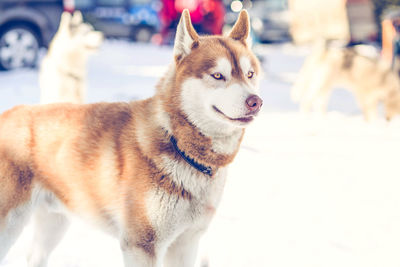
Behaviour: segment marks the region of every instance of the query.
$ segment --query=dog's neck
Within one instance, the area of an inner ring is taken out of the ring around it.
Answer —
[[[186,155],[186,153],[179,148],[177,144],[177,142],[174,136],[172,134],[170,137],[170,141],[172,145],[174,148],[175,152],[179,154],[184,161],[185,161],[191,166],[200,172],[209,176],[214,176],[212,175],[216,172],[215,171],[212,167],[203,165],[199,163],[194,159]]]
[[[75,70],[75,72],[71,70],[65,69],[61,67],[59,67],[59,72],[63,75],[69,78],[69,79],[73,79],[74,81],[79,82],[85,79],[85,76],[80,73],[78,74]]]
[[[59,72],[66,76],[70,77],[76,80],[82,80],[86,77],[88,56],[79,53],[73,52],[68,51],[68,52],[58,50],[50,49],[49,54],[45,57],[55,65]]]

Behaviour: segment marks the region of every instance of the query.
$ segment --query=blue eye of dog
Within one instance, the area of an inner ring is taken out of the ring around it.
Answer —
[[[220,73],[219,72],[215,73],[211,74],[211,75],[214,79],[219,80],[225,79],[223,75]]]

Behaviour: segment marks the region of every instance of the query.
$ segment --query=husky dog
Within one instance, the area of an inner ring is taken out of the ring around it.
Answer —
[[[220,200],[229,166],[238,151],[245,129],[260,111],[262,101],[258,94],[260,71],[259,63],[247,44],[250,23],[247,11],[241,12],[236,23],[228,36],[199,36],[192,26],[188,10],[184,10],[179,22],[173,51],[174,61],[158,85],[156,95],[147,99],[128,103],[62,104],[19,106],[3,113],[0,118],[0,258],[4,257],[33,211],[35,223],[36,239],[28,258],[29,267],[46,266],[48,256],[62,237],[68,223],[67,214],[72,213],[108,232],[119,240],[126,267],[162,267],[194,266],[199,239],[206,230]]]
[[[84,103],[86,88],[86,78],[87,74],[86,67],[89,55],[93,54],[98,49],[102,42],[103,38],[102,32],[94,31],[92,26],[83,22],[81,13],[77,11],[71,16],[69,12],[64,12],[61,17],[59,28],[50,45],[47,54],[41,64],[39,76],[39,83],[41,90],[41,103],[65,102],[80,103]]]
[[[292,89],[292,98],[295,102],[299,102],[301,110],[306,112],[312,110],[320,112],[325,112],[330,94],[335,86],[343,86],[351,91],[355,95],[356,99],[362,110],[364,115],[367,120],[372,120],[376,118],[378,113],[377,109],[380,102],[384,103],[386,113],[386,117],[389,121],[395,115],[400,113],[400,81],[398,73],[392,70],[390,64],[378,56],[372,57],[365,53],[367,46],[362,46],[348,47],[328,46],[327,42],[323,42],[316,45],[311,54],[306,60]]]

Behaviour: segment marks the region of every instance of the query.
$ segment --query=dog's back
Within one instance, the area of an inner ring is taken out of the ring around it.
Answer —
[[[334,87],[338,86],[342,86],[348,89],[353,93],[367,120],[377,117],[377,106],[379,102],[385,101],[391,95],[400,95],[400,81],[396,72],[390,69],[390,64],[381,59],[377,53],[372,53],[374,49],[368,46],[343,47],[331,46],[326,41],[323,46],[318,46],[306,60],[292,89],[292,99],[296,102],[300,103],[301,110],[306,111],[314,110],[320,112],[325,112],[330,94]]]
[[[122,133],[134,133],[123,128],[132,127],[133,113],[130,105],[122,103],[111,104],[78,105],[69,104],[57,105],[20,106],[6,112],[0,116],[0,177],[1,181],[0,194],[0,256],[4,256],[5,251],[14,241],[34,208],[45,206],[61,215],[66,208],[106,228],[112,219],[106,210],[109,206],[116,213],[121,212],[110,204],[118,201],[124,193],[117,189],[118,177],[122,173],[124,162],[117,155],[123,155],[122,148],[127,147],[135,151],[135,139],[133,135],[126,136]],[[102,207],[103,211],[99,211],[97,207]],[[146,183],[146,176],[141,182]],[[114,224],[112,231],[117,231]],[[103,216],[97,212],[104,212]],[[96,221],[94,217],[102,219]]]

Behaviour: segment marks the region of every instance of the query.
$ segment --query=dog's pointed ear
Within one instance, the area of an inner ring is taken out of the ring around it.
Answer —
[[[67,33],[69,34],[71,19],[71,14],[68,12],[63,12],[61,16],[58,32],[56,33]]]
[[[191,50],[195,45],[198,41],[199,37],[193,26],[191,22],[189,10],[185,9],[182,13],[177,29],[174,46],[174,56],[177,61],[190,54]]]
[[[77,25],[81,24],[83,21],[82,13],[81,12],[77,10],[77,11],[74,12],[72,18],[72,24]]]
[[[236,40],[243,42],[246,46],[249,37],[250,31],[250,21],[248,13],[246,10],[242,10],[239,15],[239,17],[233,27],[230,33],[229,32],[229,37],[235,40]]]

